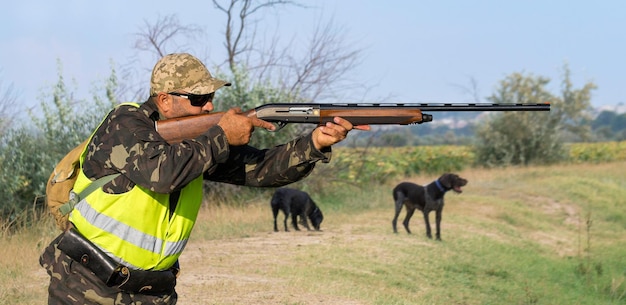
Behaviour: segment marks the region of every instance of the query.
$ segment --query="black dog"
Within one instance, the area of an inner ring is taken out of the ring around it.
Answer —
[[[316,204],[307,193],[299,190],[288,188],[278,188],[275,192],[271,200],[271,204],[274,220],[274,231],[278,233],[277,220],[278,212],[282,210],[285,216],[284,219],[284,225],[285,231],[289,231],[287,225],[287,220],[290,214],[292,219],[292,224],[295,230],[299,231],[297,219],[298,215],[300,218],[300,223],[309,230],[310,230],[307,220],[307,216],[316,231],[319,231],[321,222],[323,221],[323,214]]]
[[[433,182],[425,186],[421,186],[410,182],[403,182],[397,185],[393,190],[393,196],[395,203],[395,215],[392,224],[394,233],[398,233],[396,228],[397,220],[403,206],[406,206],[407,211],[403,224],[407,232],[411,234],[409,227],[409,222],[416,208],[423,212],[426,228],[426,234],[428,238],[432,238],[430,222],[429,221],[429,214],[432,210],[436,212],[436,239],[441,241],[440,232],[440,225],[444,203],[444,196],[447,191],[453,190],[457,193],[462,193],[462,188],[469,182],[455,174],[450,173],[446,173]]]

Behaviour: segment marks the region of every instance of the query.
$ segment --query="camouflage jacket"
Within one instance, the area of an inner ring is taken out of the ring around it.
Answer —
[[[179,190],[192,180],[202,175],[207,180],[250,186],[281,186],[300,180],[309,174],[317,161],[329,162],[331,154],[330,148],[324,151],[317,150],[313,145],[311,134],[297,138],[285,144],[268,149],[258,149],[247,145],[241,146],[228,146],[224,131],[218,126],[212,127],[199,137],[170,145],[156,132],[154,122],[160,118],[157,108],[152,100],[148,100],[138,108],[131,105],[120,105],[111,111],[95,132],[89,145],[83,166],[83,170],[86,176],[93,180],[106,175],[117,173],[123,174],[102,188],[108,193],[123,193],[138,185],[159,193],[171,193]]]

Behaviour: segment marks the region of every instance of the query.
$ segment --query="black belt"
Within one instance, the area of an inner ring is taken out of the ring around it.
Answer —
[[[56,247],[64,253],[90,270],[104,283],[109,287],[117,286],[120,290],[135,293],[141,293],[145,294],[169,292],[173,291],[176,284],[176,275],[178,270],[174,268],[162,271],[151,271],[132,269],[117,263],[107,255],[99,248],[94,245],[73,228],[66,231]]]

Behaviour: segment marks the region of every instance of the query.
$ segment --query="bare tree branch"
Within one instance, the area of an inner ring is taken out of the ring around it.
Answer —
[[[343,32],[332,32],[333,25],[332,22],[327,24],[324,28],[318,27],[310,44],[310,60],[306,70],[304,69],[298,80],[302,82],[305,91],[312,89],[313,93],[312,98],[318,97],[326,88],[330,87],[335,83],[339,83],[347,73],[351,69],[357,64],[359,52],[350,48],[344,43],[348,41],[342,36]]]
[[[472,97],[472,102],[476,103],[480,103],[481,101],[480,92],[478,82],[474,77],[469,77],[469,87],[464,85],[457,84],[453,84],[451,85],[461,90],[463,94],[466,94]]]
[[[259,12],[261,9],[279,7],[277,6],[291,5],[302,6],[296,2],[285,0],[270,0],[255,5],[253,0],[231,0],[227,8],[216,0],[212,0],[214,7],[226,14],[225,40],[224,45],[228,54],[227,62],[231,71],[237,70],[238,56],[244,54],[251,52],[256,39],[256,26],[257,20],[253,19],[252,15]],[[250,27],[247,22],[251,23]],[[243,63],[248,64],[248,62]]]
[[[143,51],[147,51],[153,53],[159,58],[171,53],[170,49],[180,52],[186,49],[187,45],[178,43],[177,38],[184,37],[192,41],[195,37],[203,32],[199,27],[193,26],[184,26],[180,24],[176,15],[168,15],[170,16],[159,17],[154,25],[150,24],[147,20],[144,20],[144,26],[143,30],[135,34],[136,38],[134,48]]]

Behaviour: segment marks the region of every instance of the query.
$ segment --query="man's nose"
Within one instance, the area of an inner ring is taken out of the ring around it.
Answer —
[[[202,108],[202,110],[206,112],[210,112],[214,110],[214,106],[212,102],[207,102]]]

